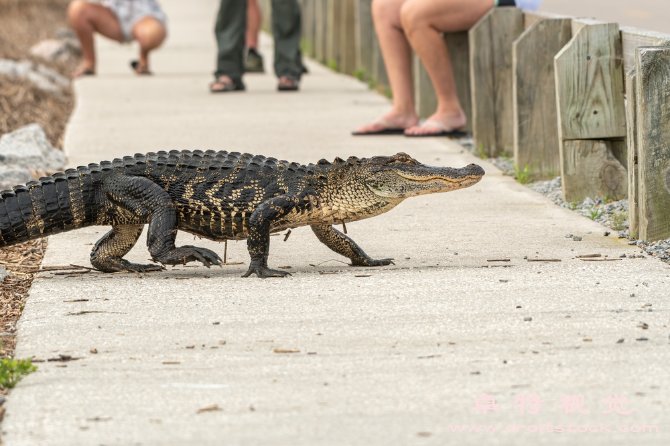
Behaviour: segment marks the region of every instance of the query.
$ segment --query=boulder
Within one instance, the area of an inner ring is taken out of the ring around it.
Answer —
[[[53,172],[64,170],[66,158],[63,153],[52,146],[47,139],[45,134],[40,125],[36,124],[31,124],[4,135],[0,139],[0,163],[9,166],[40,171]]]
[[[6,59],[0,59],[0,74],[23,78],[29,80],[39,88],[43,90],[52,92],[57,94],[61,93],[60,88],[70,86],[70,80],[64,77],[42,65],[33,62],[28,60],[16,61]]]
[[[70,52],[67,44],[63,40],[48,39],[40,42],[34,45],[29,49],[29,53],[33,56],[42,58],[49,61],[66,60],[70,58]]]
[[[17,167],[0,164],[0,190],[11,190],[15,185],[25,184],[33,179],[32,173],[28,168]]]

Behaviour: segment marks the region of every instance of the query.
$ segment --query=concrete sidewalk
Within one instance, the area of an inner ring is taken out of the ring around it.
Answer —
[[[465,190],[411,199],[384,216],[348,225],[349,234],[373,257],[395,257],[396,266],[368,269],[346,267],[305,228],[294,232],[286,242],[273,237],[270,266],[291,266],[292,277],[277,280],[241,279],[246,264],[221,268],[180,267],[138,278],[135,274],[56,276],[36,279],[18,328],[17,357],[53,358],[63,353],[81,359],[64,363],[44,362],[9,394],[2,430],[5,445],[587,445],[670,445],[669,308],[670,266],[650,258],[585,263],[574,256],[599,253],[610,258],[639,251],[613,236],[603,237],[604,227],[552,203],[479,160],[488,173],[480,184]],[[451,141],[394,137],[352,138],[348,131],[378,116],[389,104],[361,83],[311,63],[299,94],[277,94],[274,76],[247,76],[248,92],[213,96],[206,91],[216,54],[211,33],[216,1],[161,1],[171,18],[170,43],[154,57],[154,78],[134,77],[126,67],[132,50],[100,41],[100,76],[77,82],[78,104],[67,133],[66,147],[72,166],[140,152],[177,149],[213,149],[245,151],[301,162],[407,152],[424,163],[460,167],[477,160]],[[91,245],[108,229],[100,227],[51,236],[44,265],[87,264]],[[517,399],[534,395],[544,401],[537,414],[519,412]],[[228,260],[249,263],[245,242],[229,243]],[[567,413],[561,406],[563,396],[583,396],[582,412]],[[221,245],[181,233],[179,243],[195,243],[224,253]],[[494,397],[497,411],[472,411],[484,394]],[[461,425],[496,425],[499,432],[457,432]],[[621,433],[618,426],[657,426],[658,432]],[[128,255],[130,260],[144,262],[148,255],[143,241]],[[540,432],[500,433],[512,424],[537,427]],[[618,394],[628,402],[614,409],[603,401]],[[594,424],[614,432],[568,432]],[[547,425],[565,425],[565,433],[548,433]],[[550,263],[527,262],[524,257],[562,260]],[[564,237],[567,232],[584,237],[580,243]],[[271,49],[265,41],[266,65],[270,68]],[[197,412],[215,404],[220,410]]]

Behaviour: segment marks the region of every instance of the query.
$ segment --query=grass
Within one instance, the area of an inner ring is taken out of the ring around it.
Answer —
[[[335,60],[330,60],[327,65],[331,70],[335,71],[339,71],[339,66],[337,61]]]
[[[390,88],[386,88],[386,90],[384,92],[385,97],[389,98],[387,99],[391,99],[393,98],[393,94],[391,89]]]
[[[612,229],[619,231],[625,230],[624,224],[628,219],[628,211],[622,211],[620,212],[616,212],[611,215],[610,220]]]
[[[515,177],[520,184],[526,184],[529,182],[534,169],[534,168],[526,164],[522,170],[514,162],[513,166]]]
[[[477,147],[477,148],[475,152],[475,156],[476,156],[481,159],[488,159],[488,156],[484,147],[482,143],[480,143]]]
[[[373,90],[376,88],[376,81],[374,77],[372,76],[371,75],[368,81],[368,87]]]
[[[573,201],[569,203],[568,206],[570,210],[574,211],[578,208],[579,202],[580,201]]]
[[[32,364],[30,359],[20,360],[5,358],[0,361],[0,387],[5,388],[12,388],[22,379],[29,374],[37,370],[37,367]]]
[[[603,210],[596,207],[592,207],[589,211],[589,218],[593,220],[602,216],[603,212]]]
[[[363,81],[366,77],[365,69],[361,68],[359,68],[353,72],[353,76],[357,79]]]

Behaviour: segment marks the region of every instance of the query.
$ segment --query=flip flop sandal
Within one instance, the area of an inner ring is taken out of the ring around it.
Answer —
[[[94,69],[90,68],[86,68],[86,69],[80,72],[76,77],[72,77],[72,79],[75,79],[79,77],[88,76],[92,76],[96,74]]]
[[[404,136],[409,137],[462,137],[467,135],[467,133],[461,130],[455,129],[447,130],[447,126],[441,122],[435,121],[425,121],[418,126],[421,128],[434,128],[440,130],[440,131],[436,133],[420,134],[404,134]]]
[[[286,79],[287,83],[283,83],[280,78],[277,88],[278,91],[298,91],[299,89],[299,82],[297,78],[290,76],[282,76],[282,78]]]
[[[130,65],[134,72],[139,75],[152,75],[153,73],[149,70],[147,66],[140,65],[138,60],[134,60],[130,62]]]
[[[376,131],[362,132],[352,132],[352,136],[367,136],[390,135],[404,135],[405,128],[396,127],[394,123],[385,119],[380,118],[370,124],[377,124],[383,127],[381,129]]]
[[[237,81],[233,80],[232,82],[220,80],[218,77],[215,81],[210,84],[210,93],[220,93],[236,91],[244,91],[246,88],[244,84],[241,80]],[[224,87],[220,89],[218,88],[212,88],[216,85],[221,85]]]

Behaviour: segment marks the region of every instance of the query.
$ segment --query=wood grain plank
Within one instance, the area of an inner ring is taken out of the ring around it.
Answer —
[[[327,25],[326,48],[326,53],[327,65],[335,70],[339,70],[340,60],[340,43],[341,21],[341,0],[328,0],[327,5]]]
[[[563,144],[561,157],[562,163],[561,169],[563,196],[565,202],[581,201],[588,197],[594,198],[604,196],[616,200],[626,198],[628,190],[626,169],[612,153],[625,152],[626,140],[565,140]]]
[[[646,46],[657,46],[670,44],[670,35],[666,34],[629,27],[620,27],[623,51],[624,71],[626,73],[635,68],[636,48]]]
[[[373,45],[375,32],[374,27],[371,9],[372,0],[356,0],[356,31],[357,35],[356,40],[356,69],[361,71],[363,80],[369,80],[373,72]]]
[[[670,238],[670,144],[670,74],[670,47],[638,47],[636,51],[636,97],[638,162],[639,168],[639,237],[647,242]]]
[[[341,72],[349,75],[353,75],[356,68],[356,0],[339,0],[341,11],[340,29],[339,56],[339,68]]]
[[[571,19],[545,19],[535,22],[514,42],[513,49],[514,145],[514,157],[516,165],[522,168],[527,165],[532,167],[532,180],[550,179],[560,174],[560,142],[558,128],[554,68],[554,56],[572,39]]]
[[[472,104],[470,78],[470,59],[469,50],[468,31],[453,33],[445,33],[444,37],[450,56],[459,101],[467,119],[467,123],[463,130],[467,132],[472,132]]]
[[[634,69],[627,73],[626,80],[627,102],[626,100],[627,128],[627,168],[628,172],[629,232],[630,236],[637,239],[639,228],[639,169],[638,158],[637,135],[637,112],[636,108],[637,104],[636,95],[636,72]]]
[[[567,46],[555,56],[555,73],[560,136],[562,140],[580,139],[623,138],[626,134],[621,40],[617,23],[583,25]],[[573,33],[575,28],[573,20]]]

